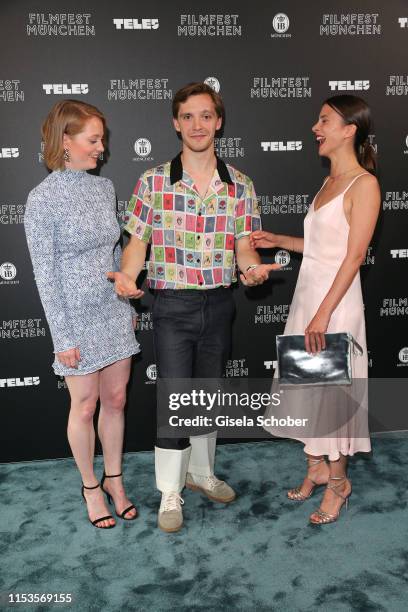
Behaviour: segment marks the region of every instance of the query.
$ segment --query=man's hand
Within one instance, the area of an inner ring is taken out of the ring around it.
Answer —
[[[249,237],[250,241],[250,245],[252,249],[265,248],[275,248],[279,246],[279,236],[273,233],[261,230],[258,230],[251,233]]]
[[[270,271],[275,271],[280,269],[283,267],[279,264],[260,264],[244,273],[246,274],[240,273],[240,278],[242,283],[247,286],[252,286],[259,285],[263,283],[268,280]]]
[[[106,272],[107,278],[115,282],[115,290],[117,294],[121,297],[138,299],[145,295],[143,291],[137,288],[136,284],[126,273],[122,272]]]
[[[56,353],[56,357],[65,367],[70,368],[77,369],[79,361],[81,360],[80,356],[80,352],[78,348],[72,348],[70,349]]]

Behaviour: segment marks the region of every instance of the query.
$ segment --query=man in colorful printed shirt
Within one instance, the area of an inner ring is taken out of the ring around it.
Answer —
[[[147,171],[139,179],[129,205],[126,228],[131,238],[123,254],[121,272],[111,274],[118,295],[139,298],[143,293],[134,283],[143,268],[148,244],[151,244],[147,281],[155,296],[153,307],[154,340],[158,378],[221,378],[229,355],[234,304],[230,284],[236,280],[236,263],[240,269],[242,282],[249,286],[260,284],[267,279],[270,271],[281,267],[275,264],[261,264],[259,256],[249,245],[249,234],[262,226],[252,180],[217,158],[214,151],[214,137],[222,125],[224,109],[221,97],[204,83],[193,83],[178,91],[173,100],[173,122],[183,144],[182,152],[170,162]],[[179,530],[183,523],[180,494],[184,486],[204,493],[215,502],[227,503],[236,499],[233,489],[214,475],[216,436],[216,432],[209,435],[186,438],[158,439],[155,447],[156,481],[162,497],[158,521],[159,527],[168,532]]]

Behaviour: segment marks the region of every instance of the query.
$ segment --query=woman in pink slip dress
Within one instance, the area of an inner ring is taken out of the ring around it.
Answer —
[[[280,417],[289,415],[296,418],[312,415],[308,429],[273,426],[266,427],[269,432],[276,436],[298,439],[303,442],[308,465],[307,475],[300,486],[288,491],[288,498],[297,501],[303,501],[311,496],[317,486],[327,484],[319,509],[312,513],[309,520],[315,524],[331,523],[337,520],[341,508],[351,493],[351,483],[347,477],[347,458],[357,452],[369,452],[371,448],[368,429],[367,395],[365,382],[368,376],[368,367],[364,312],[359,269],[364,258],[375,228],[380,208],[380,189],[374,174],[376,165],[375,153],[368,141],[371,124],[369,107],[362,99],[347,94],[329,98],[323,105],[318,121],[312,128],[318,144],[319,155],[330,159],[330,174],[317,194],[304,220],[304,238],[275,234],[264,231],[252,232],[251,241],[253,248],[282,248],[304,254],[284,334],[305,334],[306,349],[313,353],[325,349],[325,332],[350,332],[363,349],[363,355],[353,357],[353,393],[347,398],[343,388],[319,387],[285,390],[285,398],[278,409],[271,407],[270,414]],[[276,371],[273,387],[279,384]]]

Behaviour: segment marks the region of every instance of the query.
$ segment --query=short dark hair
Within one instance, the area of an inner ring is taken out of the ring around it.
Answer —
[[[225,114],[225,108],[221,96],[216,92],[210,86],[203,82],[194,82],[185,86],[176,92],[172,104],[172,109],[173,117],[177,119],[179,110],[180,104],[184,103],[190,97],[195,95],[206,94],[210,96],[213,102],[217,116],[224,120]]]

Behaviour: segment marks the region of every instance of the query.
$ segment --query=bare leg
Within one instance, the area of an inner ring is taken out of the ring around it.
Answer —
[[[316,485],[326,484],[328,482],[329,472],[329,468],[323,456],[315,456],[307,454],[306,455],[308,465],[307,474],[302,484],[298,488],[288,491],[288,496],[290,499],[302,501],[309,496]]]
[[[126,401],[126,386],[130,375],[131,358],[119,361],[101,370],[99,383],[100,401],[101,405],[98,426],[98,431],[103,449],[105,469],[107,475],[116,475],[122,472],[122,461],[124,426],[124,408]],[[104,480],[104,489],[112,495],[118,515],[131,504],[125,494],[121,477]],[[125,515],[128,519],[137,514],[136,510],[132,509]]]
[[[95,475],[93,466],[95,442],[95,433],[93,423],[93,417],[98,399],[99,371],[88,375],[67,376],[65,378],[71,397],[71,408],[69,416],[67,433],[71,449],[82,478],[83,484],[88,487],[96,485],[98,481]],[[109,514],[101,488],[92,490],[85,490],[84,494],[87,502],[89,517],[91,521]],[[105,527],[116,524],[112,518],[99,523],[98,527]]]
[[[329,486],[335,486],[337,494],[331,488],[326,488],[320,507],[320,511],[336,516],[344,502],[343,498],[348,496],[351,492],[351,484],[346,475],[347,465],[347,456],[340,454],[340,458],[336,461],[330,461],[329,466],[330,470],[329,481]],[[319,522],[319,516],[312,512],[311,519],[312,521]]]

